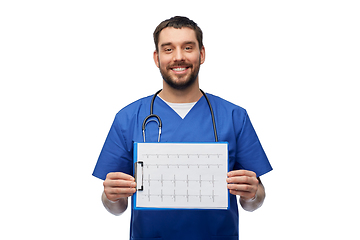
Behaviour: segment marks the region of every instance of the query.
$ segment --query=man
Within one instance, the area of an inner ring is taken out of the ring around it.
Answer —
[[[229,170],[227,179],[230,196],[230,206],[228,210],[137,210],[132,207],[131,225],[130,234],[132,239],[238,239],[239,230],[238,225],[238,213],[236,196],[240,196],[240,204],[246,211],[254,211],[262,205],[265,197],[265,191],[259,176],[273,170],[256,135],[246,111],[242,108],[213,95],[208,94],[214,113],[219,141],[229,143]],[[163,80],[163,89],[154,100],[154,112],[161,117],[163,128],[161,136],[161,142],[214,142],[214,136],[212,120],[208,105],[199,87],[199,80],[198,75],[200,66],[205,60],[205,49],[202,42],[202,32],[196,23],[184,17],[174,17],[159,24],[154,33],[154,40],[155,44],[154,59],[156,65],[160,70]],[[119,215],[127,209],[128,203],[128,198],[136,192],[136,184],[133,176],[133,142],[144,142],[142,131],[142,122],[149,114],[152,96],[138,100],[122,109],[116,116],[97,163],[93,175],[104,180],[104,191],[102,197],[103,204],[109,212]],[[146,134],[146,142],[158,142],[157,124],[151,122],[147,125]]]

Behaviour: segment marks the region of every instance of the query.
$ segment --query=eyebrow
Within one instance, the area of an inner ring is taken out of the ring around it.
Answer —
[[[197,44],[193,41],[186,41],[188,42],[184,42],[183,45],[195,45]],[[163,47],[172,45],[172,43],[170,42],[166,42],[160,45],[162,46],[159,47]]]
[[[171,42],[169,42],[161,44],[161,47],[163,47],[171,45]]]

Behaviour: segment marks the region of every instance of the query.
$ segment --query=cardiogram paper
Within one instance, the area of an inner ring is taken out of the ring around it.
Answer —
[[[228,209],[228,192],[226,179],[228,170],[228,143],[136,143],[134,155],[137,166],[136,177],[138,190],[135,195],[135,208],[166,208],[191,209],[195,208],[206,209]]]

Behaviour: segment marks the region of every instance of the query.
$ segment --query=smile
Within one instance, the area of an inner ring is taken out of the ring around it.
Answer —
[[[183,71],[184,71],[188,68],[183,68],[177,67],[179,68],[174,68],[171,70],[176,71],[180,71],[178,72]]]
[[[190,67],[191,66],[175,66],[177,67],[172,67],[171,70],[176,74],[185,74]]]

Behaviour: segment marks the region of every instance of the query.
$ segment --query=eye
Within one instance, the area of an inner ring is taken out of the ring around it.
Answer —
[[[164,52],[168,53],[172,51],[172,49],[170,48],[166,48],[165,47]]]
[[[190,46],[188,46],[186,47],[185,48],[186,51],[191,51],[192,49],[192,47]]]

